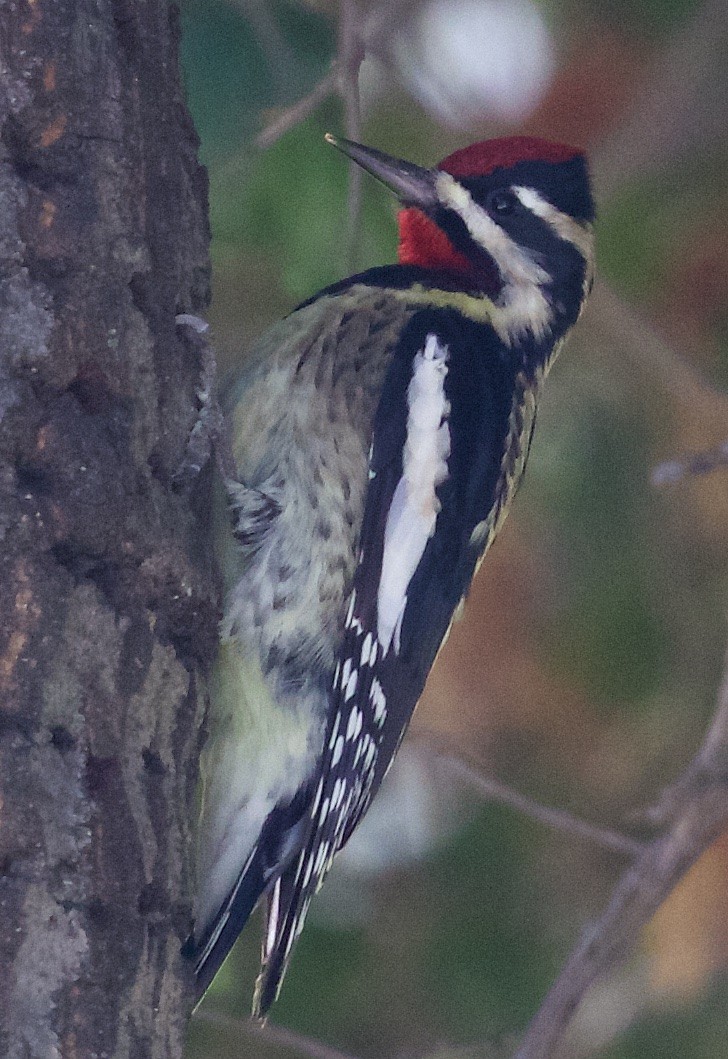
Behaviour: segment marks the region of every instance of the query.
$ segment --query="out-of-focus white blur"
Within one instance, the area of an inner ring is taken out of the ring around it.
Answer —
[[[431,854],[473,810],[446,764],[417,742],[411,741],[402,747],[371,807],[345,848],[336,858],[332,872],[312,908],[313,917],[332,926],[344,928],[367,921],[369,917],[369,888],[374,879],[385,872],[405,867]]]
[[[514,124],[523,121],[538,104],[550,84],[555,65],[553,44],[541,12],[531,0],[427,0],[405,15],[401,22],[372,42],[373,53],[432,116],[447,125],[468,130],[488,120]],[[366,83],[367,70],[363,69],[365,98],[373,86]]]

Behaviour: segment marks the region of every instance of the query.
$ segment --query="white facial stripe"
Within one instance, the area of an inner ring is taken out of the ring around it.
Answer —
[[[493,258],[500,273],[504,287],[491,318],[492,325],[506,344],[511,345],[529,330],[540,339],[547,331],[552,319],[551,309],[542,289],[549,279],[549,274],[522,248],[475,202],[467,189],[446,172],[439,172],[436,181],[436,189],[442,205],[454,211],[464,222],[475,243],[481,246]]]
[[[571,217],[560,210],[541,196],[534,188],[522,186],[514,186],[510,189],[517,197],[524,207],[546,222],[560,239],[571,242],[588,261],[592,258],[592,236],[590,231]]]
[[[547,223],[559,238],[569,242],[581,253],[585,262],[583,289],[585,299],[591,288],[594,272],[594,242],[592,226],[587,224],[581,224],[548,202],[533,188],[515,185],[512,189],[523,205]]]
[[[534,259],[513,240],[504,231],[472,197],[467,189],[446,172],[439,172],[436,181],[436,189],[441,203],[458,214],[465,224],[474,241],[481,246],[493,257],[506,284],[521,285],[525,283],[542,284],[548,281],[549,274],[537,264]]]
[[[448,350],[434,334],[428,334],[422,350],[414,356],[413,375],[407,393],[408,409],[407,434],[403,460],[403,474],[395,490],[386,522],[381,576],[378,593],[378,638],[385,654],[394,639],[395,652],[399,650],[399,636],[407,600],[407,589],[434,529],[440,506],[435,490],[448,476],[447,462],[450,452],[450,435],[447,419],[450,408],[444,389],[447,366]]]

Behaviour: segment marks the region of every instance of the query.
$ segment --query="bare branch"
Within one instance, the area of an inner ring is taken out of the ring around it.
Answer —
[[[718,694],[718,703],[716,711],[703,743],[693,764],[702,774],[711,775],[722,783],[726,783],[726,766],[728,762],[728,658],[727,656]]]
[[[308,95],[280,113],[257,137],[255,142],[258,149],[267,149],[286,133],[306,119],[329,95],[336,93],[342,101],[344,109],[344,125],[347,138],[357,141],[361,140],[361,114],[359,84],[360,67],[367,53],[385,55],[388,32],[393,23],[414,5],[415,0],[393,0],[385,7],[376,7],[364,14],[355,0],[340,0],[337,54],[329,72]],[[344,256],[344,272],[356,271],[356,259],[361,236],[363,171],[352,161],[349,166],[347,200],[347,231]],[[252,0],[236,0],[240,5],[255,4]]]
[[[462,749],[449,744],[438,734],[428,732],[422,735],[427,746],[444,762],[451,771],[475,789],[488,800],[505,805],[545,826],[576,837],[611,851],[630,858],[638,857],[645,848],[641,841],[612,829],[592,824],[564,810],[544,805],[486,774],[483,765]]]
[[[365,20],[352,0],[343,0],[340,16],[337,55],[328,74],[304,97],[285,110],[260,132],[254,144],[260,149],[267,149],[286,133],[306,119],[330,94],[338,93],[344,102],[346,136],[352,139],[360,139],[360,106],[358,84],[359,69],[366,53],[379,54],[395,19],[401,19],[409,8],[413,7],[417,0],[392,0],[384,7],[376,7],[367,12]],[[352,173],[360,173],[360,169],[352,163]]]
[[[334,60],[327,75],[313,88],[311,92],[296,103],[282,112],[279,116],[263,129],[256,139],[255,146],[262,150],[269,148],[286,133],[302,122],[330,95],[338,89],[340,73],[339,64]]]
[[[638,858],[619,880],[607,907],[597,921],[585,930],[526,1032],[514,1059],[549,1059],[583,997],[592,984],[629,953],[636,943],[641,930],[694,862],[728,826],[728,787],[726,765],[728,761],[728,659],[727,655],[715,716],[703,743],[692,763],[675,784],[665,790],[654,815],[655,819],[670,819],[669,827],[663,834],[647,844]]]
[[[296,55],[287,42],[274,13],[274,7],[266,0],[227,0],[235,7],[239,9],[247,20],[265,57],[272,76],[279,89],[285,89],[285,81],[289,82],[298,60]]]
[[[362,20],[356,0],[340,0],[338,54],[341,70],[339,89],[344,104],[346,137],[357,142],[361,139],[361,119],[359,85],[359,70],[365,54],[361,33]],[[360,236],[362,194],[362,168],[352,161],[349,166],[349,175],[347,201],[347,230],[345,271],[355,270],[355,259]]]
[[[418,5],[421,0],[388,0],[387,4],[378,4],[368,10],[362,34],[367,53],[375,55],[386,62],[389,58],[388,47],[390,41],[392,28],[405,22]]]
[[[237,1034],[244,1033],[251,1039],[267,1041],[281,1046],[311,1059],[356,1059],[351,1054],[343,1052],[316,1039],[308,1037],[288,1028],[267,1023],[263,1025],[251,1019],[241,1019],[219,1011],[203,1008],[195,1012],[194,1019],[222,1029],[232,1029]]]
[[[258,135],[255,145],[262,150],[273,145],[282,136],[304,120],[330,95],[336,92],[343,101],[346,136],[355,141],[361,140],[361,117],[359,87],[359,70],[365,54],[362,32],[362,17],[355,0],[341,0],[339,19],[337,54],[329,72],[309,94],[285,110]],[[362,169],[352,161],[349,167],[347,202],[347,234],[345,256],[345,272],[353,271],[360,237],[362,194]]]
[[[723,0],[707,0],[677,34],[659,58],[649,88],[639,96],[632,114],[603,145],[594,160],[600,198],[607,198],[626,183],[656,170],[693,150],[704,151],[717,141],[724,141],[728,127],[726,120],[726,98],[728,94],[728,67],[725,62],[725,51],[728,40],[728,7]]]
[[[724,412],[728,413],[728,396],[714,388],[691,363],[671,349],[639,312],[627,304],[624,300],[604,279],[597,281],[589,303],[589,313],[591,322],[611,336],[638,366],[650,370],[651,378],[684,404],[707,398],[722,404]]]
[[[651,481],[654,486],[672,485],[686,477],[704,475],[728,467],[728,438],[723,442],[714,448],[660,463],[652,470]]]

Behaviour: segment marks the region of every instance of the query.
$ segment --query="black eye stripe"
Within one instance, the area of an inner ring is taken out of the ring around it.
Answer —
[[[586,160],[580,155],[565,162],[557,163],[538,161],[521,161],[508,168],[499,169],[485,177],[472,176],[463,178],[461,182],[469,190],[476,201],[483,204],[489,193],[515,186],[534,188],[547,201],[563,212],[579,221],[594,221],[594,205],[590,193]]]
[[[488,278],[488,288],[493,286],[498,290],[498,275],[497,268],[493,260],[486,250],[475,242],[464,220],[454,210],[442,207],[434,212],[433,219],[438,226],[448,237],[455,248],[470,260],[481,275],[481,279]]]
[[[488,196],[486,202],[486,207],[491,214],[495,217],[502,217],[510,215],[516,212],[520,204],[518,199],[514,192],[503,188],[492,191]]]

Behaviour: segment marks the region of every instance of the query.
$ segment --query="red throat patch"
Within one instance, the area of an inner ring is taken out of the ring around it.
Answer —
[[[488,175],[498,168],[507,168],[523,161],[542,161],[554,163],[564,162],[581,154],[580,150],[570,146],[534,137],[503,137],[480,142],[454,152],[441,161],[437,167],[457,178],[484,176]]]
[[[411,207],[400,210],[398,214],[399,239],[398,258],[400,264],[412,265],[458,273],[473,273],[473,266],[467,258],[456,250],[446,235],[434,222],[418,209]]]

